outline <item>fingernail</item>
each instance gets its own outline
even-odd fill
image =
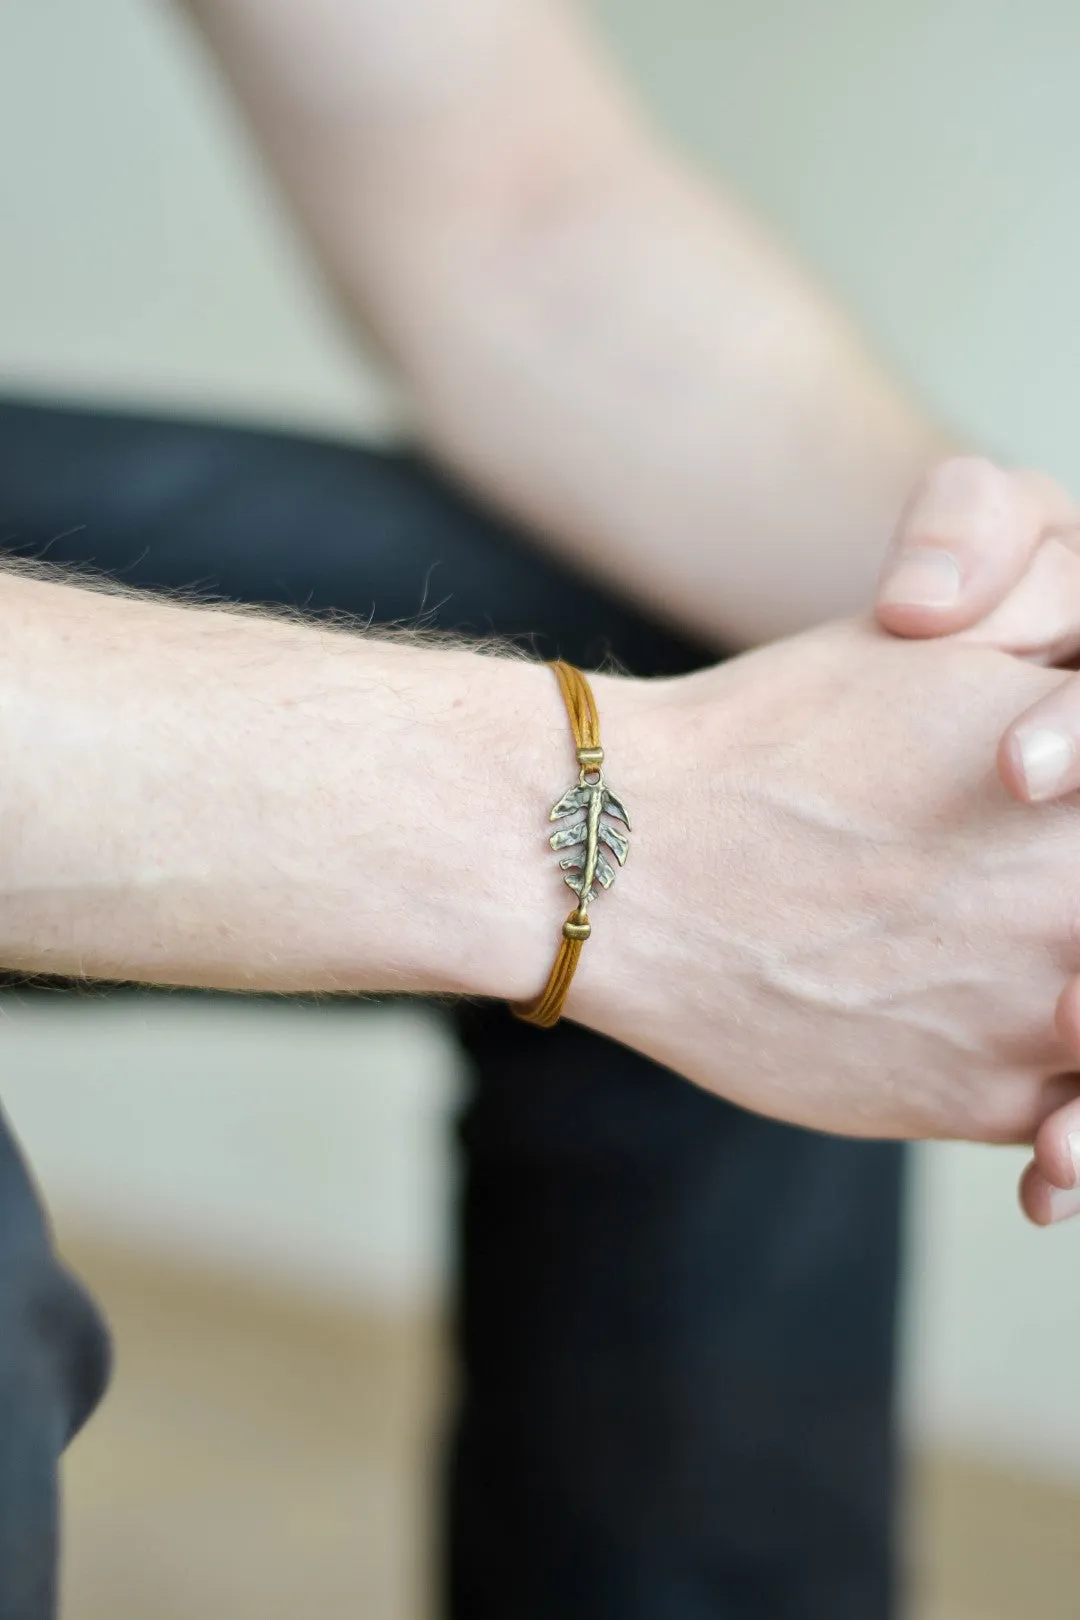
[[[1051,1223],[1055,1224],[1080,1214],[1080,1189],[1067,1190],[1053,1189],[1050,1194],[1050,1213]]]
[[[1070,1133],[1067,1137],[1067,1142],[1074,1173],[1074,1184],[1080,1188],[1080,1131]]]
[[[879,591],[879,601],[887,604],[941,609],[953,606],[959,597],[961,581],[959,566],[951,553],[938,549],[923,548],[907,551],[883,581]]]
[[[1059,788],[1074,762],[1074,746],[1070,736],[1048,727],[1017,731],[1014,738],[1017,761],[1030,799],[1047,798]]]

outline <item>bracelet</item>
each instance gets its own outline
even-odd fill
[[[596,897],[596,885],[606,890],[614,881],[617,869],[606,856],[610,853],[621,867],[628,856],[630,819],[624,806],[605,784],[603,772],[604,751],[600,741],[599,719],[594,696],[585,674],[561,660],[549,664],[557,679],[566,707],[579,765],[579,781],[554,804],[549,820],[561,821],[582,812],[581,818],[553,833],[548,840],[553,851],[573,850],[559,861],[568,886],[578,894],[578,904],[562,925],[562,939],[546,986],[532,1002],[513,1004],[512,1011],[521,1019],[542,1028],[550,1028],[559,1022],[584,943],[592,932],[587,908]],[[612,824],[621,821],[627,832]]]

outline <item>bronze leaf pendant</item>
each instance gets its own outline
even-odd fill
[[[550,814],[550,821],[564,820],[581,812],[581,818],[553,833],[548,840],[553,851],[573,850],[560,860],[566,883],[577,894],[583,912],[596,897],[597,887],[607,890],[614,881],[619,867],[625,863],[629,850],[630,817],[622,803],[604,782],[602,772],[583,770],[578,784],[567,791],[554,805]],[[627,832],[615,826],[621,821]]]

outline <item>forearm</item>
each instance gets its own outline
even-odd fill
[[[710,637],[743,644],[868,604],[881,551],[908,488],[944,443],[886,378],[825,299],[787,265],[733,204],[673,160],[624,100],[603,58],[571,12],[553,0],[394,0],[314,0],[302,9],[281,0],[188,0],[233,78],[255,129],[351,311],[369,323],[407,380],[426,439],[457,471],[580,563]]]
[[[621,167],[597,177],[594,190],[564,198],[561,215],[523,221],[497,245],[475,239],[409,307],[427,306],[423,329],[402,325],[398,351],[412,377],[422,424],[435,451],[504,508],[521,516],[573,561],[722,646],[748,645],[867,608],[891,531],[911,486],[948,447],[946,439],[893,387],[848,326],[734,209],[659,154],[638,147]]]
[[[529,663],[256,617],[87,592],[16,575],[0,577],[0,965],[21,970],[246,989],[415,991],[527,996],[544,982],[560,915],[538,830],[569,748],[551,675]]]
[[[430,992],[528,999],[542,987],[552,961],[567,895],[543,835],[550,805],[573,772],[567,721],[550,674],[533,664],[206,609],[96,595],[14,574],[0,578],[0,965],[34,971],[230,989]],[[744,1105],[818,1128],[874,1134],[1023,1138],[1057,1101],[1065,1057],[1051,1014],[1075,952],[1075,917],[1059,878],[1075,823],[986,795],[986,761],[1006,716],[1057,689],[1060,676],[959,642],[911,646],[843,624],[675,681],[596,680],[611,781],[634,815],[634,846],[625,879],[605,895],[567,1003],[567,1015]]]

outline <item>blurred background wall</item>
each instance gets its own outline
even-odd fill
[[[894,364],[958,430],[1008,457],[1043,464],[1080,489],[1080,328],[1074,312],[1079,241],[1080,11],[1066,0],[879,0],[601,0],[600,21],[667,126],[744,192],[856,310]],[[386,381],[337,326],[194,45],[160,0],[1,0],[0,14],[0,383],[8,390],[183,406],[370,435],[392,432],[401,412]],[[0,1021],[0,1089],[54,1203],[92,1231],[300,1284],[392,1303],[424,1302],[442,1286],[450,1173],[445,1122],[457,1081],[437,1020],[426,1015],[162,997],[150,1000],[7,998]],[[1080,1231],[1029,1232],[1014,1208],[1020,1154],[935,1146],[919,1154],[912,1217],[906,1401],[915,1432],[1080,1479],[1080,1401],[1075,1400],[1080,1322]]]

